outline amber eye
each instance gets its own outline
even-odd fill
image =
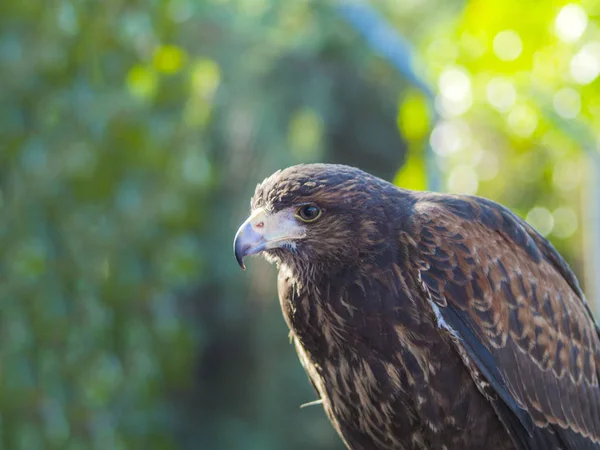
[[[303,221],[308,223],[317,220],[320,216],[322,212],[320,208],[314,205],[302,205],[296,212],[296,216]]]

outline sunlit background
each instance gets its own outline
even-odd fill
[[[246,215],[255,184],[276,169],[299,162],[324,161],[352,164],[405,187],[482,195],[507,205],[551,240],[576,271],[595,310],[599,312],[600,198],[600,83],[600,1],[480,0],[465,2],[442,0],[393,0],[352,3],[303,0],[128,0],[31,2],[8,0],[0,2],[0,241],[3,254],[0,290],[0,448],[10,450],[65,449],[338,450],[342,447],[319,406],[298,407],[316,398],[289,342],[275,293],[275,269],[258,260],[250,260],[248,272],[240,272],[230,249],[234,232]]]

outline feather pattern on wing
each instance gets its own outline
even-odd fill
[[[547,439],[550,435],[560,445],[571,449],[597,448],[600,441],[600,343],[598,331],[574,275],[551,245],[523,221],[503,207],[476,197],[466,198],[430,195],[415,205],[413,237],[417,236],[415,251],[410,253],[425,291],[441,315],[440,319],[456,332],[468,353],[527,433],[525,440]],[[510,411],[498,412],[507,421]],[[540,429],[545,430],[545,435],[533,436]]]

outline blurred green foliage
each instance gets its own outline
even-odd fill
[[[297,408],[315,397],[288,341],[276,300],[273,269],[253,260],[250,273],[240,273],[230,252],[232,234],[245,215],[254,184],[278,168],[298,162],[320,160],[352,164],[404,186],[423,189],[428,181],[423,153],[430,136],[430,120],[439,116],[430,140],[447,190],[482,194],[509,205],[550,237],[581,274],[583,264],[580,200],[586,166],[585,138],[564,132],[562,122],[576,122],[586,129],[598,129],[600,53],[599,3],[588,0],[581,7],[549,2],[498,2],[386,1],[375,6],[416,45],[424,67],[423,77],[439,88],[435,115],[426,102],[339,17],[334,4],[316,1],[182,0],[141,2],[128,0],[78,1],[39,3],[8,1],[0,3],[0,242],[3,247],[0,322],[0,446],[6,449],[341,449],[340,444],[319,407]]]
[[[600,72],[600,2],[593,0],[576,3],[557,1],[523,2],[518,1],[498,2],[474,0],[466,2],[461,12],[436,29],[424,31],[416,40],[425,69],[424,77],[437,87],[435,109],[438,119],[431,134],[423,131],[433,115],[424,98],[408,93],[399,109],[399,127],[408,141],[409,155],[406,166],[397,174],[396,183],[421,189],[426,183],[426,166],[422,163],[423,141],[429,138],[446,191],[482,195],[503,203],[527,220],[552,242],[573,266],[594,298],[598,298],[598,292],[593,291],[598,265],[589,235],[598,235],[599,219],[591,213],[600,203],[600,194],[590,180],[600,175],[593,172],[592,152],[598,160],[597,131],[600,125],[600,91],[597,79]],[[588,277],[584,278],[585,250],[589,250]]]

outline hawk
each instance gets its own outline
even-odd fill
[[[243,268],[243,257],[259,253],[278,266],[278,292],[284,318],[289,328],[300,360],[321,399],[326,414],[349,449],[493,449],[497,450],[600,449],[600,332],[574,274],[552,245],[528,224],[504,207],[482,197],[419,192],[399,188],[357,169],[341,165],[306,164],[278,171],[258,185],[251,202],[251,215],[238,230],[234,243],[235,256]]]

